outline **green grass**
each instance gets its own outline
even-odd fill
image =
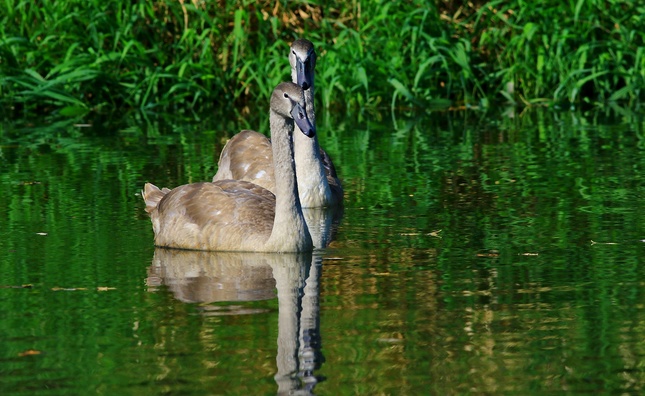
[[[4,0],[0,5],[0,100],[5,108],[71,115],[131,108],[162,112],[193,111],[213,107],[262,105],[278,82],[289,78],[287,55],[288,43],[301,36],[316,43],[318,53],[317,80],[319,105],[329,108],[369,109],[410,107],[423,109],[449,106],[484,107],[505,101],[518,105],[603,105],[614,102],[637,106],[645,95],[645,5],[637,1],[578,0],[566,2],[478,1],[458,3],[443,1],[416,1],[408,2],[370,1],[230,2],[157,0],[153,1],[39,1],[37,6],[25,0]]]

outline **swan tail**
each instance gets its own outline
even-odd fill
[[[166,188],[160,189],[154,185],[150,183],[146,183],[141,193],[146,204],[146,212],[150,213],[155,210],[157,206],[163,197],[172,190]]]

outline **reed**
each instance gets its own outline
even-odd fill
[[[410,107],[425,108],[453,106],[486,107],[493,103],[508,102],[520,105],[598,105],[615,102],[637,105],[644,97],[645,75],[645,6],[634,0],[547,2],[503,1],[470,1],[459,5],[446,1],[378,2],[345,1],[317,2],[210,2],[194,0],[117,1],[80,0],[31,2],[6,0],[0,4],[0,101],[20,109],[72,115],[129,108],[163,112],[202,109],[229,103],[244,107],[266,102],[274,85],[289,78],[285,51],[295,37],[308,37],[318,47],[317,90],[321,106],[369,109]]]

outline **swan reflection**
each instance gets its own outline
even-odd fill
[[[303,208],[303,215],[306,223],[311,235],[315,249],[321,249],[327,247],[334,238],[338,227],[342,219],[344,209],[342,205],[338,205],[338,206],[326,208]]]
[[[277,346],[277,372],[274,378],[278,386],[278,394],[289,394],[295,391],[299,394],[310,394],[319,380],[314,374],[324,360],[321,353],[319,313],[319,285],[322,257],[314,256],[310,253],[300,254],[276,254],[192,251],[156,248],[152,264],[148,271],[147,283],[151,288],[165,284],[179,301],[194,303],[206,303],[224,301],[234,302],[273,299],[277,292],[279,311],[279,322]],[[252,312],[236,306],[229,314],[243,314]],[[221,314],[211,311],[207,314]]]

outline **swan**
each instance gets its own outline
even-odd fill
[[[150,215],[155,236],[155,245],[161,247],[216,251],[279,252],[307,252],[313,249],[312,239],[303,216],[296,182],[293,146],[294,121],[300,131],[308,138],[315,136],[315,128],[307,116],[305,100],[302,87],[290,82],[285,82],[275,87],[270,100],[270,126],[272,138],[272,156],[276,177],[275,194],[255,184],[240,180],[221,180],[183,185],[173,189],[161,189],[147,182],[142,192],[147,211]]]
[[[342,203],[343,191],[334,166],[329,156],[320,147],[316,137],[310,138],[304,135],[295,133],[294,138],[296,171],[299,194],[302,207],[307,208],[336,206]],[[275,178],[272,158],[271,141],[265,136],[252,130],[243,130],[229,140],[221,153],[216,174],[212,181],[230,179],[245,180],[261,186],[271,191],[275,191]],[[289,57],[293,82],[303,87],[308,116],[315,127],[314,92],[314,71],[316,60],[316,54],[312,43],[304,39],[297,39],[291,46]]]

